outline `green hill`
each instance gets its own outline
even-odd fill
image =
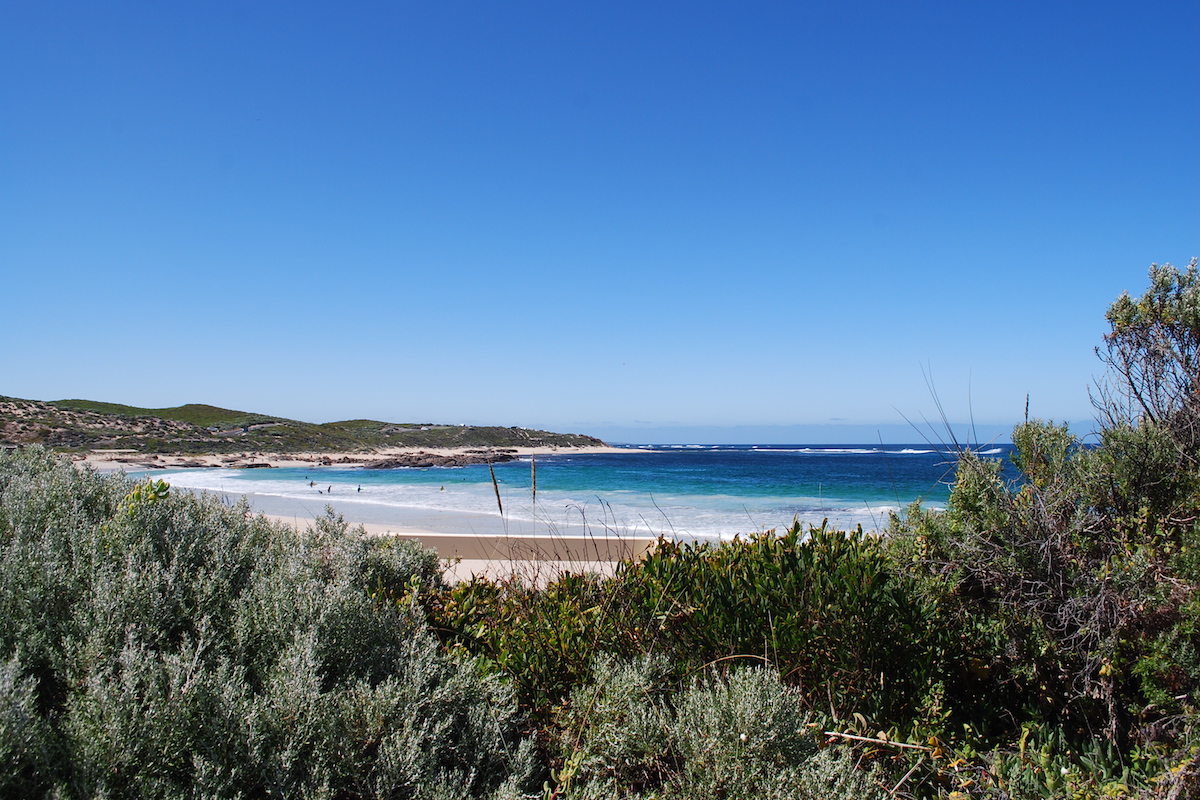
[[[600,446],[604,443],[594,437],[512,427],[450,425],[426,423],[397,423],[360,419],[318,424],[200,404],[155,409],[79,399],[45,402],[0,396],[0,445],[41,444],[61,450],[124,449],[150,453],[202,454],[256,451],[271,453],[308,452],[365,452],[392,447],[453,447]]]
[[[205,427],[214,426],[232,427],[273,421],[272,418],[257,414],[221,408],[205,404],[190,404],[167,408],[142,408],[112,403],[74,399],[50,401],[49,405],[68,410],[87,411],[126,417],[153,417],[184,422]]]

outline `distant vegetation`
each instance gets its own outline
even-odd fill
[[[615,575],[443,583],[433,556],[410,544],[367,539],[329,515],[300,536],[210,499],[172,493],[166,485],[78,470],[36,446],[0,458],[0,757],[0,795],[42,797],[623,798],[645,800],[935,798],[1191,798],[1200,796],[1200,279],[1194,264],[1187,271],[1155,266],[1146,295],[1116,301],[1102,352],[1113,373],[1095,393],[1102,421],[1096,445],[1084,448],[1063,425],[1029,419],[1013,431],[1015,481],[1006,480],[1001,463],[963,451],[945,511],[913,506],[881,537],[799,526],[720,544],[662,542],[646,559],[621,565]]]
[[[196,404],[156,410],[87,400],[41,402],[0,396],[0,443],[12,445],[42,444],[58,450],[127,449],[145,453],[198,454],[242,452],[289,453],[367,452],[386,447],[458,447],[595,446],[604,444],[593,437],[511,427],[473,426],[381,422],[372,420],[354,420],[317,424]]]
[[[167,408],[141,408],[119,404],[84,400],[73,399],[49,402],[49,405],[68,411],[92,411],[101,414],[128,418],[153,417],[184,422],[204,427],[213,426],[228,429],[251,425],[275,422],[278,420],[263,415],[231,410],[203,404],[191,404]]]

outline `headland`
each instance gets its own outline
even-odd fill
[[[556,453],[613,451],[605,442],[590,436],[525,428],[431,423],[399,423],[365,419],[315,423],[197,404],[157,409],[86,400],[37,401],[0,396],[0,446],[43,445],[101,469],[259,468],[345,465],[372,468],[451,466],[503,462],[523,456]]]

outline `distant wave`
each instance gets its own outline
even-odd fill
[[[907,444],[747,445],[682,444],[645,447],[623,454],[557,454],[538,457],[538,492],[534,504],[528,463],[498,464],[495,471],[504,506],[503,519],[498,512],[495,487],[487,467],[428,470],[372,470],[312,467],[246,471],[223,469],[155,473],[180,488],[214,492],[230,499],[249,494],[254,504],[290,516],[316,517],[326,504],[333,504],[350,519],[438,530],[505,531],[510,523],[517,530],[564,530],[587,526],[683,535],[726,536],[739,531],[787,527],[797,515],[804,524],[820,524],[826,517],[834,527],[877,529],[887,525],[888,512],[923,497],[926,508],[947,498],[947,472],[957,453],[933,445]],[[1008,445],[982,445],[984,454],[995,456],[1009,451]],[[643,454],[649,450],[661,455],[647,459]]]
[[[504,522],[525,531],[573,530],[579,526],[649,534],[729,538],[734,534],[770,529],[785,530],[796,517],[805,527],[827,521],[836,528],[851,529],[860,524],[869,531],[886,527],[889,512],[899,507],[886,501],[876,505],[843,497],[798,496],[748,497],[726,494],[684,495],[657,494],[653,496],[641,490],[605,490],[602,497],[587,490],[540,490],[535,506],[523,489],[508,490],[501,484],[505,511]],[[254,473],[217,469],[158,473],[175,487],[235,498],[248,494],[256,508],[261,504],[284,516],[316,517],[327,503],[354,521],[377,521],[440,530],[435,526],[486,531],[501,523],[491,482],[417,483],[365,482],[358,492],[359,473],[310,470],[313,478],[320,481],[321,494],[289,469],[284,475],[273,470]]]
[[[748,451],[758,453],[792,453],[815,454],[875,454],[882,451],[872,448],[849,448],[827,447],[805,447],[795,448],[760,446],[752,446]]]

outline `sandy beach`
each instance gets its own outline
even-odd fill
[[[248,451],[236,453],[194,455],[184,454],[151,454],[133,450],[111,449],[96,449],[75,457],[77,463],[87,464],[101,471],[158,469],[225,468],[241,469],[300,468],[315,466],[361,466],[387,459],[420,454],[449,457],[480,453],[488,448],[431,448],[406,447],[402,448],[380,448],[366,452],[274,453]],[[605,446],[571,447],[546,446],[502,448],[497,451],[521,457],[557,454],[586,453],[618,453],[629,452],[628,448],[618,448]]]
[[[351,523],[363,528],[369,536],[390,536],[420,541],[423,545],[436,551],[446,564],[445,577],[452,582],[467,580],[474,575],[501,578],[515,575],[536,582],[552,579],[562,572],[612,574],[619,561],[640,558],[654,546],[655,539],[619,536],[609,533],[586,536],[574,535],[491,535],[468,533],[441,533],[414,528],[376,523]],[[264,514],[269,518],[302,530],[314,524],[314,519],[276,514]]]
[[[446,564],[445,576],[454,583],[478,575],[498,578],[516,575],[539,583],[564,572],[591,572],[611,575],[620,559],[639,558],[653,546],[655,538],[618,535],[608,530],[595,533],[580,526],[552,530],[523,527],[501,519],[465,513],[425,518],[384,519],[353,502],[335,502],[335,508],[352,526],[361,526],[370,536],[393,536],[417,540],[436,551]],[[167,470],[216,468],[255,469],[360,466],[388,458],[421,453],[452,457],[469,452],[466,448],[383,448],[369,453],[274,453],[252,452],[205,455],[148,454],[129,450],[93,450],[75,460],[101,471]],[[314,524],[314,516],[321,508],[282,499],[250,496],[251,506],[266,517],[302,530]],[[504,450],[519,457],[559,454],[628,452],[618,447],[523,447]]]

